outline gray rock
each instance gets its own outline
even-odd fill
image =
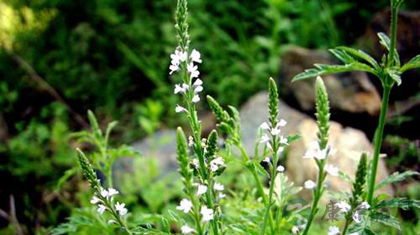
[[[345,73],[323,76],[324,81],[329,93],[331,106],[333,110],[341,111],[351,113],[367,113],[371,115],[375,115],[379,112],[381,104],[380,96],[366,74],[362,72],[354,72],[352,73]],[[282,60],[281,73],[279,79],[281,96],[287,99],[295,100],[302,109],[306,111],[310,111],[314,110],[315,95],[314,90],[314,80],[308,80],[292,83],[290,82],[296,74],[302,72],[306,69],[313,68],[313,64],[318,63],[331,64],[336,63],[328,53],[311,50],[298,47],[292,47],[283,55]]]

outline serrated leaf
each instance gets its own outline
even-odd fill
[[[349,64],[357,60],[351,56],[344,51],[337,48],[335,49],[331,49],[329,50],[334,56],[340,60],[345,64]]]
[[[357,50],[352,48],[341,46],[339,47],[337,47],[337,49],[343,51],[352,56],[354,56],[360,59],[362,59],[369,63],[370,64],[376,69],[379,69],[380,67],[376,60],[368,54],[361,50]]]
[[[287,136],[287,142],[290,143],[291,143],[298,140],[302,138],[302,136],[298,134],[294,135],[291,135]]]
[[[385,34],[381,32],[377,34],[380,40],[380,44],[384,46],[388,51],[389,53],[390,49],[390,41],[389,37]],[[398,67],[400,66],[400,59],[398,53],[396,49],[394,49],[395,51],[394,50],[395,61]]]
[[[267,177],[269,177],[269,175],[267,171],[258,163],[253,163],[258,172],[259,172],[266,176]]]
[[[385,71],[397,84],[399,86],[402,82],[400,74],[401,76],[401,74],[399,70],[392,69],[390,68],[386,68]]]
[[[401,228],[399,222],[392,216],[388,214],[384,213],[376,212],[374,212],[369,215],[369,216],[371,220],[382,223],[382,224],[401,230]]]
[[[372,68],[366,64],[355,61],[350,64],[342,65],[335,65],[319,64],[315,64],[315,68],[306,70],[303,72],[297,75],[293,78],[292,82],[303,80],[310,78],[319,76],[332,74],[346,72],[358,71],[362,71],[374,74],[376,75],[376,71]]]
[[[420,173],[415,171],[406,171],[400,174],[399,172],[395,172],[387,178],[380,182],[375,188],[375,190],[377,190],[389,184],[402,181],[411,176],[420,175]]]
[[[419,68],[420,68],[420,55],[417,55],[404,65],[400,70],[401,74],[402,73],[410,69]]]
[[[400,198],[396,198],[386,201],[381,201],[374,207],[378,209],[383,208],[396,208],[396,207],[400,208],[404,210],[407,210],[412,207],[419,208],[420,208],[420,202],[419,200]]]

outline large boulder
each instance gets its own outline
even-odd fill
[[[345,73],[323,76],[325,84],[329,92],[331,105],[332,110],[347,113],[367,113],[374,116],[379,112],[381,105],[380,97],[376,89],[370,81],[366,73],[360,72],[353,72],[351,73]],[[295,75],[302,72],[306,69],[312,68],[315,63],[333,64],[338,62],[334,60],[331,55],[325,52],[316,51],[298,47],[291,47],[285,53],[282,58],[279,80],[280,86],[281,96],[287,100],[297,103],[300,108],[306,111],[312,111],[314,108],[315,97],[314,92],[314,84],[313,80],[309,80],[291,83],[291,81]]]

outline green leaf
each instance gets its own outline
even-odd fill
[[[357,50],[352,48],[342,46],[335,48],[337,49],[345,52],[360,59],[362,59],[369,63],[370,64],[376,69],[379,69],[380,67],[376,60],[373,58],[368,54],[361,50]]]
[[[420,173],[415,171],[406,171],[400,174],[399,172],[395,172],[387,178],[380,182],[375,188],[375,190],[377,190],[389,184],[402,181],[411,176],[420,175]]]
[[[377,34],[380,40],[380,44],[384,46],[389,52],[390,50],[390,41],[389,37],[385,34],[381,32]],[[395,57],[395,63],[396,61],[398,68],[400,65],[400,59],[398,53],[396,49],[394,49],[395,51],[394,55]]]
[[[401,198],[394,198],[387,201],[382,201],[378,203],[375,207],[376,209],[385,208],[396,208],[396,207],[400,208],[404,210],[407,210],[412,207],[419,208],[420,208],[420,200],[409,199]]]
[[[337,58],[340,59],[343,63],[348,64],[352,63],[352,62],[356,61],[355,58],[354,58],[344,51],[337,48],[336,49],[332,49],[328,50]]]
[[[389,37],[385,34],[381,32],[380,32],[377,34],[380,40],[380,44],[385,47],[389,52],[390,49],[390,41]]]
[[[400,74],[401,75],[400,71],[395,69],[390,68],[386,68],[385,71],[397,84],[398,86],[401,85],[402,81],[401,78]]]
[[[374,212],[369,215],[370,219],[381,223],[388,226],[401,230],[401,228],[399,222],[392,216],[388,214],[384,213],[376,212]]]
[[[114,122],[109,123],[106,130],[105,140],[105,144],[108,145],[109,136],[114,127],[119,123],[116,121],[112,121]]]
[[[376,71],[371,67],[366,64],[359,62],[355,61],[351,63],[344,65],[334,65],[320,64],[316,64],[314,65],[316,68],[306,70],[303,72],[297,75],[293,78],[292,82],[303,80],[310,78],[319,76],[332,74],[346,72],[358,71],[362,71],[370,73],[377,75]]]
[[[363,235],[377,235],[374,231],[369,228],[364,228],[361,232],[360,234]]]
[[[410,69],[419,68],[420,68],[420,55],[417,55],[404,65],[400,70],[401,74],[402,73]]]

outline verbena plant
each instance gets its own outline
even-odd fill
[[[170,220],[178,224],[177,228],[170,228],[168,220],[162,217],[161,223],[136,224],[126,218],[128,211],[123,203],[115,202],[113,198],[118,192],[112,185],[112,167],[115,157],[124,154],[113,154],[108,148],[109,134],[115,123],[111,123],[104,137],[92,113],[88,113],[92,127],[92,132],[82,132],[79,136],[96,146],[97,151],[87,157],[82,151],[78,150],[80,165],[94,192],[91,203],[97,205],[97,212],[101,215],[106,211],[109,226],[117,226],[121,228],[119,232],[129,234],[169,234],[179,232],[183,234],[213,235],[228,234],[310,234],[312,225],[320,208],[321,199],[327,189],[324,185],[325,178],[339,176],[340,170],[327,162],[334,149],[328,142],[329,138],[330,113],[328,94],[320,75],[361,70],[374,74],[381,79],[384,89],[383,104],[378,128],[375,138],[375,149],[372,162],[369,164],[367,153],[361,155],[353,183],[353,191],[342,198],[335,205],[341,211],[345,221],[342,230],[334,226],[329,227],[329,235],[346,234],[375,234],[372,227],[375,221],[399,229],[399,222],[392,216],[383,211],[388,208],[398,208],[420,207],[420,201],[398,198],[388,198],[382,195],[374,197],[374,191],[390,183],[402,181],[405,177],[419,173],[410,171],[399,174],[395,174],[376,185],[376,173],[384,126],[389,94],[395,83],[401,84],[400,74],[409,69],[420,67],[420,56],[416,57],[402,67],[395,49],[396,33],[396,20],[398,9],[402,1],[391,0],[392,12],[391,40],[383,34],[378,34],[382,44],[390,51],[380,64],[362,51],[340,46],[330,51],[345,63],[345,65],[319,65],[296,76],[295,81],[318,76],[315,83],[316,103],[316,113],[318,128],[318,140],[312,143],[303,157],[313,159],[318,167],[318,176],[316,182],[309,180],[304,183],[305,188],[313,191],[313,199],[308,218],[302,218],[294,225],[287,223],[290,218],[285,212],[287,201],[302,189],[290,183],[284,173],[286,169],[280,163],[286,149],[291,142],[298,140],[299,136],[282,136],[281,129],[288,123],[279,117],[279,105],[277,85],[273,79],[269,79],[268,121],[261,124],[254,156],[250,156],[243,147],[239,111],[230,105],[225,111],[213,97],[207,96],[208,104],[218,120],[217,130],[212,130],[207,137],[203,138],[201,123],[198,116],[196,105],[201,100],[200,93],[203,89],[203,83],[199,76],[198,65],[202,62],[200,53],[196,49],[191,50],[188,26],[187,0],[178,0],[176,14],[176,26],[178,45],[171,57],[170,73],[179,84],[175,85],[174,93],[181,96],[182,103],[176,107],[175,112],[187,116],[191,136],[186,137],[182,128],[177,128],[177,156],[184,189],[184,195],[176,209],[179,213],[170,211]],[[220,177],[228,169],[229,157],[235,148],[239,150],[241,157],[237,160],[253,180],[256,190],[250,192],[256,203],[245,211],[240,210],[239,218],[230,218],[231,213],[224,210],[239,192],[226,192],[225,186],[220,183]],[[98,180],[94,168],[105,174],[107,188]],[[224,139],[220,141],[218,133],[224,133]]]

